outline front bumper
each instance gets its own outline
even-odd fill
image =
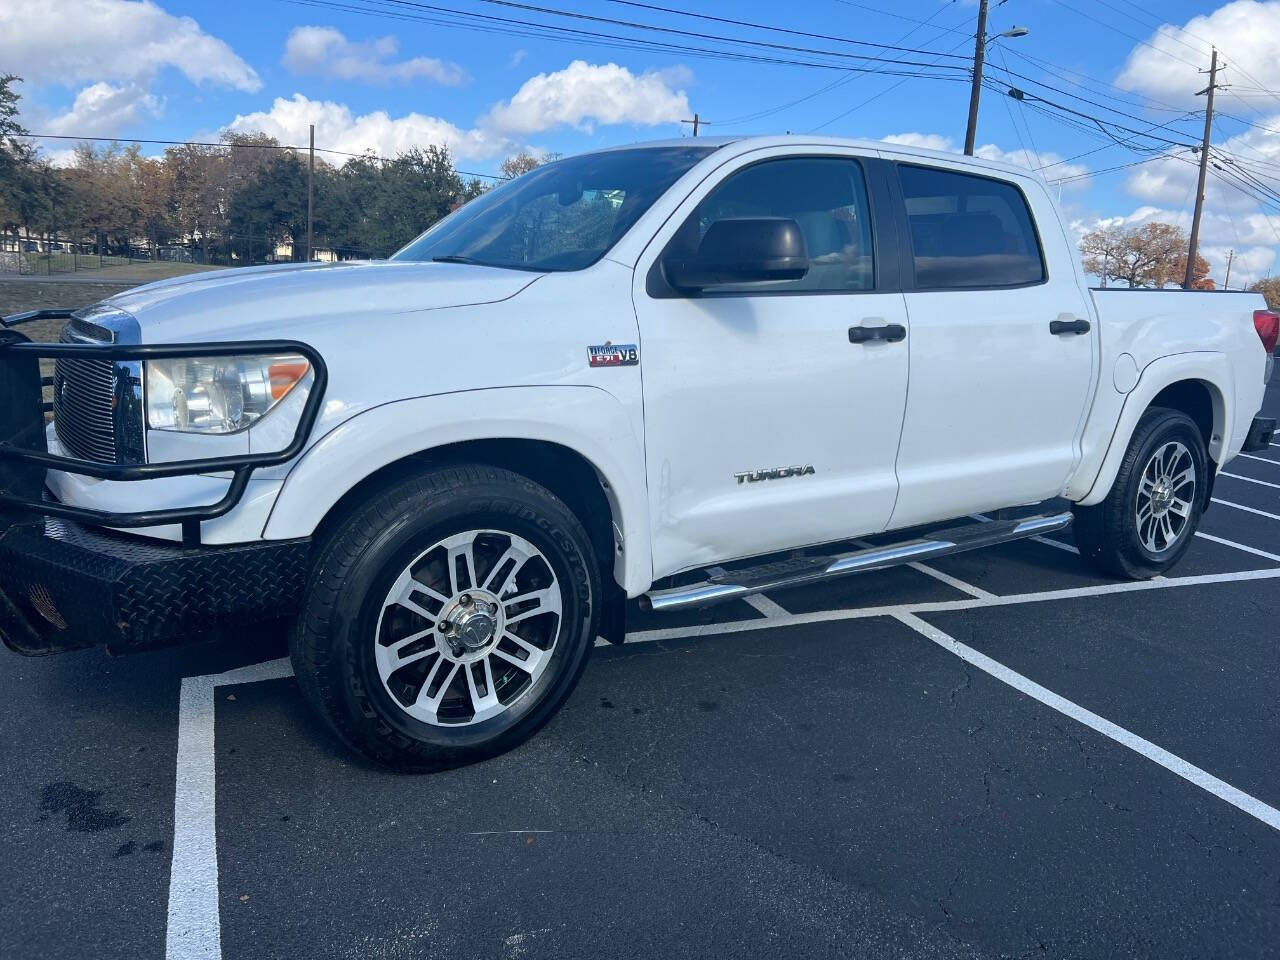
[[[13,524],[0,533],[0,638],[11,650],[26,655],[39,655],[104,644],[110,652],[118,653],[191,640],[209,639],[231,628],[292,615],[299,606],[308,569],[310,539],[267,541],[217,546],[182,546],[86,527],[70,521],[51,519]]]
[[[1273,442],[1276,429],[1276,420],[1273,418],[1255,417],[1241,451],[1247,453],[1266,449]]]

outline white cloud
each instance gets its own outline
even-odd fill
[[[882,138],[883,142],[917,148],[948,152],[956,152],[955,143],[951,138],[937,134],[909,132],[898,134],[893,134]]]
[[[1242,133],[1216,142],[1210,156],[1212,166],[1206,182],[1206,207],[1235,214],[1246,213],[1257,209],[1259,188],[1248,181],[1262,179],[1271,190],[1276,190],[1274,169],[1280,165],[1280,137],[1268,131],[1280,129],[1280,114],[1260,121],[1261,126],[1248,128]],[[1137,167],[1128,177],[1125,190],[1133,196],[1149,203],[1171,206],[1189,207],[1193,203],[1198,174],[1198,153],[1179,148],[1160,158]]]
[[[43,124],[44,130],[51,134],[69,134],[79,136],[111,136],[147,115],[158,116],[162,109],[162,102],[137,83],[115,86],[105,82],[98,82],[80,90],[70,108]]]
[[[575,59],[567,68],[549,74],[541,73],[527,80],[510,100],[494,106],[481,122],[481,126],[513,135],[529,135],[566,125],[590,133],[596,124],[620,124],[653,125],[674,124],[692,115],[686,94],[671,87],[689,81],[687,70],[642,73],[638,75],[614,63],[598,65]]]
[[[576,60],[562,71],[534,76],[510,100],[498,103],[468,130],[443,119],[416,113],[393,117],[384,110],[356,116],[345,104],[311,99],[298,92],[290,98],[276,98],[270,110],[237,116],[225,129],[241,132],[263,132],[291,145],[306,143],[309,124],[315,123],[317,143],[334,150],[358,154],[369,149],[382,156],[392,156],[407,149],[432,144],[446,146],[457,160],[483,160],[531,148],[526,137],[565,125],[588,131],[598,124],[673,124],[689,111],[685,93],[673,90],[671,86],[691,81],[690,71],[682,67],[636,75],[614,64],[595,65]]]
[[[394,60],[399,51],[398,39],[391,35],[364,41],[350,41],[337,28],[320,26],[301,26],[293,29],[286,40],[283,62],[293,73],[331,76],[342,80],[356,80],[374,83],[406,83],[422,78],[445,85],[457,85],[466,81],[467,73],[455,63],[421,56],[405,60]]]
[[[22,75],[29,84],[71,84],[105,81],[144,82],[162,68],[173,67],[195,83],[209,83],[256,92],[262,85],[255,71],[224,42],[204,32],[193,18],[172,16],[148,0],[44,0],[38,3],[0,2],[0,60],[6,71]]]
[[[508,69],[513,69],[526,59],[528,52],[525,48],[521,48],[514,51],[510,56],[508,60]]]
[[[1280,2],[1258,2],[1254,0],[1235,0],[1209,14],[1194,17],[1181,26],[1165,24],[1149,37],[1146,46],[1138,46],[1133,49],[1117,81],[1120,87],[1149,95],[1160,100],[1194,108],[1204,100],[1195,94],[1206,86],[1207,79],[1198,72],[1209,67],[1210,43],[1231,54],[1220,56],[1219,64],[1226,63],[1223,79],[1233,85],[1226,98],[1240,97],[1262,105],[1268,96],[1253,88],[1260,86],[1272,90],[1280,88]]]
[[[1060,155],[1052,152],[1034,153],[1025,149],[1007,151],[994,144],[986,144],[974,149],[977,158],[1010,163],[1027,168],[1050,182],[1085,176],[1089,169],[1082,164],[1065,163]],[[883,137],[882,142],[916,148],[956,153],[960,152],[957,142],[949,137],[935,133],[906,132]],[[1087,180],[1078,180],[1064,185],[1064,189],[1075,189],[1087,186]]]
[[[346,105],[330,101],[312,100],[299,93],[288,99],[276,97],[270,110],[237,116],[225,129],[241,132],[264,132],[287,144],[301,145],[307,142],[309,124],[315,123],[317,143],[327,148],[348,153],[361,153],[369,149],[382,156],[393,156],[410,148],[431,145],[446,146],[456,159],[486,159],[505,152],[509,145],[505,139],[480,129],[464,130],[445,120],[416,113],[393,118],[384,110],[356,116]],[[345,158],[329,157],[333,162],[340,162]]]

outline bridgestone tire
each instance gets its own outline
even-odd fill
[[[573,512],[550,492],[516,473],[479,464],[435,468],[381,489],[334,526],[318,544],[303,609],[289,647],[301,691],[341,743],[376,763],[402,771],[418,772],[457,766],[506,751],[528,738],[552,716],[572,692],[584,668],[598,630],[601,589],[599,570],[587,533]],[[559,631],[544,670],[513,702],[490,720],[455,727],[425,722],[410,715],[389,693],[377,668],[375,646],[385,598],[399,575],[424,551],[445,538],[474,529],[506,531],[537,548],[559,584],[560,604]]]
[[[1153,407],[1144,413],[1135,430],[1109,494],[1102,502],[1088,507],[1074,506],[1074,535],[1082,557],[1103,574],[1128,579],[1149,579],[1164,573],[1174,566],[1190,546],[1199,524],[1207,496],[1209,463],[1202,436],[1196,425],[1187,415],[1172,409]],[[1153,552],[1144,545],[1138,529],[1137,501],[1144,471],[1155,454],[1171,442],[1181,443],[1189,451],[1195,472],[1190,514],[1185,524],[1169,548]]]

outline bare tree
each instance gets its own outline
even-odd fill
[[[1158,222],[1151,222],[1135,228],[1112,227],[1092,232],[1083,238],[1080,245],[1085,269],[1092,274],[1125,281],[1130,287],[1162,287],[1170,283],[1180,282],[1185,273],[1188,238],[1186,232],[1176,225]],[[1208,275],[1208,263],[1201,257],[1197,256],[1193,280],[1198,287]]]
[[[1248,289],[1252,292],[1262,293],[1270,310],[1280,310],[1280,277],[1267,277],[1251,285]]]

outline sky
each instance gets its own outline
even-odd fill
[[[317,148],[384,155],[431,143],[448,145],[460,170],[494,174],[503,158],[519,150],[570,154],[602,146],[691,135],[695,111],[705,134],[821,133],[960,150],[970,90],[962,56],[972,55],[977,0],[812,0],[790,4],[752,0],[517,0],[531,6],[664,27],[666,33],[536,11],[495,0],[46,0],[0,4],[0,71],[22,76],[22,123],[35,134],[201,141],[226,130],[265,131],[284,143],[304,144],[314,123]],[[1211,45],[1223,60],[1201,248],[1220,286],[1232,250],[1232,288],[1280,271],[1280,1],[1235,0],[1225,4],[1123,0],[992,0],[988,34],[1026,27],[1027,36],[996,39],[990,48],[977,140],[979,154],[1037,168],[1060,197],[1073,231],[1159,220],[1189,226],[1204,105]],[[40,145],[55,162],[65,161],[73,141],[48,139]],[[549,37],[528,22],[556,24],[578,32]],[[1003,94],[1013,84],[1030,95],[1020,101]],[[730,45],[722,37],[755,40],[755,46]]]

